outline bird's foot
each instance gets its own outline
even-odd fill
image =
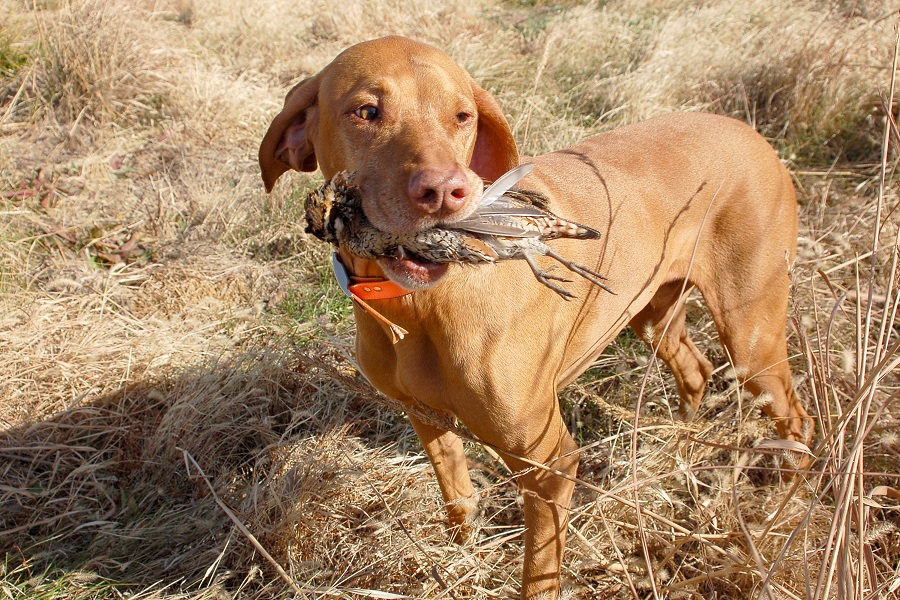
[[[529,254],[525,254],[524,258],[532,270],[534,275],[538,281],[558,294],[563,298],[567,300],[575,298],[575,295],[550,281],[553,280],[568,283],[572,280],[556,275],[549,274],[549,270],[542,270]]]
[[[579,263],[567,259],[555,252],[551,250],[547,254],[573,272],[577,274],[611,294],[615,295],[615,292],[607,285],[603,281],[609,278]]]

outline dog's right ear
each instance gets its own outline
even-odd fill
[[[477,138],[469,167],[483,179],[489,182],[495,181],[505,173],[519,165],[519,153],[508,123],[501,109],[492,95],[473,82],[471,84],[478,112]]]
[[[266,191],[270,192],[278,178],[285,172],[291,169],[299,171],[314,171],[317,167],[314,149],[308,136],[309,121],[308,116],[309,110],[315,106],[319,89],[319,77],[315,76],[304,80],[291,89],[286,97],[283,109],[273,120],[261,143],[258,158]]]

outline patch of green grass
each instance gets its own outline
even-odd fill
[[[122,593],[127,586],[114,582],[87,571],[68,571],[50,566],[46,567],[42,572],[33,573],[27,564],[13,565],[8,554],[5,562],[0,569],[0,592],[11,598],[20,598],[32,600],[91,600],[122,599]]]
[[[0,21],[0,116],[5,110],[9,110],[6,106],[17,93],[21,84],[21,73],[26,69],[29,62],[29,57],[23,44],[19,42],[13,28],[8,22]]]
[[[631,327],[625,327],[618,335],[614,341],[607,346],[600,358],[616,356],[623,358],[620,363],[628,360],[624,357],[646,355],[651,352]],[[600,365],[589,368],[579,379],[583,384],[607,379],[621,373],[623,364],[617,364],[611,366],[607,361],[597,360]]]
[[[5,78],[13,78],[28,62],[28,55],[17,48],[14,40],[9,34],[7,30],[0,33],[0,77]]]
[[[877,158],[881,143],[878,137],[876,123],[882,117],[875,109],[876,102],[874,96],[869,103],[863,100],[847,103],[848,108],[839,112],[832,112],[824,105],[812,111],[808,120],[793,124],[787,122],[785,138],[779,149],[782,157],[803,156],[807,164],[826,166],[831,164],[836,160],[852,163],[873,161]]]
[[[301,284],[291,290],[286,300],[281,304],[280,308],[288,318],[302,323],[323,321],[339,326],[352,322],[352,303],[339,287],[332,270],[330,258],[330,248],[318,242],[310,251],[312,261],[306,278]],[[276,218],[282,222],[305,223],[305,199],[308,193],[322,183],[318,178],[308,177],[292,188],[291,193],[282,206],[276,209]]]
[[[543,33],[556,15],[565,10],[563,7],[552,5],[547,5],[539,0],[532,2],[516,2],[521,6],[526,6],[530,9],[523,15],[519,18],[514,20],[511,27],[520,34],[522,38],[529,41],[535,39]]]
[[[299,183],[292,187],[290,194],[285,204],[281,209],[281,216],[298,221],[305,220],[305,200],[309,193],[321,186],[323,182],[321,175],[317,174],[304,176]]]
[[[289,319],[301,324],[307,323],[330,324],[342,330],[352,325],[352,302],[341,290],[333,274],[330,262],[322,261],[313,266],[314,272],[308,280],[291,289],[286,299],[279,306],[279,312]]]

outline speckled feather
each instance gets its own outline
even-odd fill
[[[370,224],[362,211],[360,189],[352,184],[352,178],[342,171],[324,185],[309,194],[305,205],[307,224],[306,231],[327,242],[344,246],[355,255],[370,259],[397,255],[407,250],[433,262],[442,263],[456,262],[477,264],[495,262],[497,257],[486,244],[459,231],[442,228],[436,228],[400,235],[381,231]]]
[[[340,246],[363,258],[401,257],[408,252],[432,262],[482,264],[511,259],[525,259],[539,281],[565,298],[575,297],[549,280],[570,282],[538,268],[532,257],[536,255],[550,256],[571,270],[606,290],[612,292],[602,281],[605,277],[586,267],[563,258],[543,242],[558,238],[595,239],[601,235],[594,229],[558,216],[549,211],[547,198],[536,192],[510,190],[488,205],[480,206],[468,217],[456,222],[410,234],[399,235],[380,231],[370,224],[362,210],[361,192],[353,183],[352,175],[342,172],[308,195],[306,202],[307,231],[322,240]]]

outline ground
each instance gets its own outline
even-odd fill
[[[775,443],[773,427],[734,382],[714,328],[697,298],[688,306],[693,338],[718,367],[698,420],[685,425],[672,417],[677,400],[671,375],[628,330],[561,396],[566,421],[584,449],[563,575],[566,598],[733,598],[758,597],[817,598],[896,597],[900,582],[900,425],[896,158],[892,80],[897,8],[881,1],[676,0],[584,2],[411,0],[328,3],[134,0],[0,1],[0,564],[0,595],[12,598],[278,598],[298,589],[308,597],[515,597],[521,558],[521,511],[510,472],[475,443],[469,443],[471,472],[484,501],[475,541],[455,547],[446,536],[435,477],[405,417],[364,383],[353,368],[351,309],[331,279],[327,248],[303,232],[303,197],[322,177],[293,174],[265,195],[256,162],[258,143],[291,85],[317,71],[349,44],[389,33],[413,36],[446,50],[498,99],[525,154],[541,153],[646,117],[675,110],[715,111],[748,121],[769,139],[795,178],[802,218],[789,327],[791,362],[800,395],[817,419],[811,471],[786,477],[792,459]]]

